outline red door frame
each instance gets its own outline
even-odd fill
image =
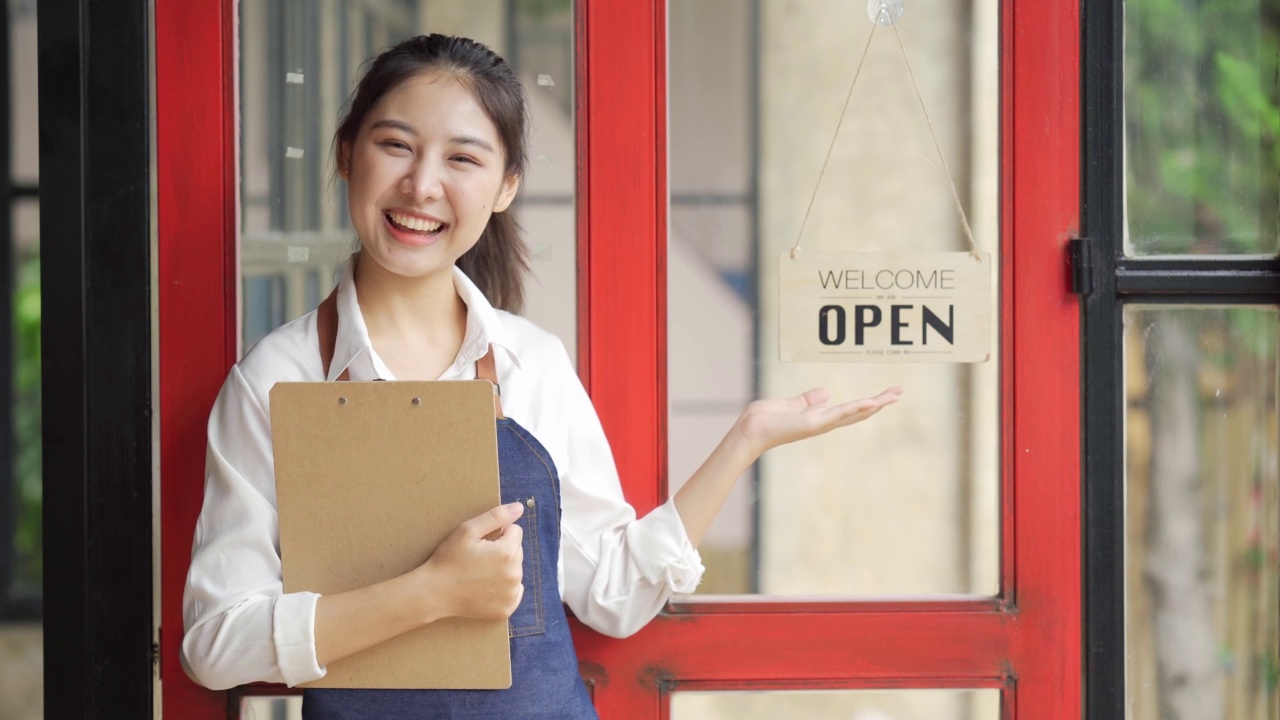
[[[227,693],[208,691],[188,679],[179,662],[183,623],[181,601],[195,524],[202,502],[207,417],[227,371],[238,357],[237,286],[238,256],[235,52],[235,1],[154,0],[155,48],[158,257],[159,386],[161,501],[161,652],[162,714],[168,718],[227,718]]]
[[[1079,308],[1065,274],[1065,243],[1079,225],[1079,8],[1076,2],[1046,3],[1006,0],[1001,10],[1002,234],[1002,591],[993,599],[814,603],[760,600],[674,604],[636,636],[619,642],[578,628],[578,647],[602,717],[668,717],[668,694],[675,690],[980,687],[1003,689],[1006,717],[1079,718],[1081,710]],[[584,153],[579,187],[585,210],[580,241],[585,262],[584,375],[606,431],[614,442],[627,497],[644,513],[665,497],[665,133],[666,129],[665,2],[580,4],[578,49]]]
[[[633,638],[615,641],[576,627],[583,668],[603,717],[667,718],[670,692],[683,689],[1000,688],[1007,718],[1078,719],[1081,712],[1081,578],[1079,310],[1066,278],[1065,242],[1079,228],[1079,1],[1005,0],[1001,11],[1002,233],[1002,591],[990,599],[810,603],[761,600],[674,604]],[[180,669],[181,597],[194,525],[201,501],[205,418],[222,380],[237,355],[235,1],[155,0],[159,243],[163,708],[172,718],[226,717],[228,696],[195,686]],[[666,101],[665,0],[620,3],[577,0],[580,370],[613,445],[628,499],[644,514],[665,498],[666,436]]]

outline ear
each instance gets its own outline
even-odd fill
[[[520,182],[520,176],[516,175],[506,175],[494,206],[494,212],[499,213],[505,211],[510,205],[517,193]]]
[[[336,155],[336,159],[338,176],[345,181],[349,181],[350,177],[351,147],[349,141],[339,143]]]

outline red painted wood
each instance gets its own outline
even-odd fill
[[[179,651],[182,632],[181,600],[195,523],[202,502],[206,423],[214,398],[236,353],[235,243],[234,44],[234,1],[192,2],[185,0],[155,0],[155,12],[159,337],[159,384],[161,503],[161,670],[163,711],[166,717],[197,719],[226,717],[226,694],[204,690],[188,679],[180,666]]]
[[[663,615],[629,639],[595,641],[593,663],[604,666],[611,687],[623,683],[676,683],[695,681],[739,688],[765,686],[780,682],[849,681],[853,679],[877,687],[882,681],[929,680],[939,678],[966,678],[983,686],[994,686],[1007,677],[1012,643],[1023,626],[1015,616],[1001,612],[923,613],[886,611],[871,613],[748,613],[693,616]]]
[[[665,60],[664,4],[663,0],[643,2],[582,2],[580,72],[590,69],[580,81],[591,104],[579,128],[586,151],[579,159],[586,185],[580,186],[579,205],[586,214],[586,290],[585,329],[587,362],[580,368],[613,449],[628,499],[642,515],[660,503],[665,494],[662,479],[665,475],[665,264],[666,242],[665,133]]]
[[[644,515],[666,498],[666,178],[665,1],[659,0],[619,3],[578,0],[576,41],[578,78],[579,338],[579,370],[612,445],[627,499]],[[576,636],[585,676],[592,680],[593,698],[602,718],[659,717],[665,706],[655,684],[611,681],[618,675],[608,648],[613,641],[576,626]]]
[[[1079,228],[1080,166],[1080,17],[1078,0],[1048,3],[1019,0],[1005,9],[1007,86],[1004,95],[1011,107],[1013,150],[1004,162],[1010,165],[1013,216],[1006,224],[1006,242],[1016,250],[1005,262],[1012,265],[1013,280],[1005,321],[1011,331],[1014,361],[1012,385],[1005,387],[1006,405],[1012,404],[1013,426],[1005,437],[1006,466],[1012,465],[1015,488],[1005,502],[1014,505],[1015,601],[1021,620],[1012,655],[1018,686],[1015,710],[1020,718],[1078,719],[1081,715],[1082,660],[1081,589],[1081,475],[1079,303],[1069,290],[1064,263],[1066,242]]]
[[[673,606],[634,638],[612,641],[575,627],[585,668],[593,680],[604,717],[666,717],[671,688],[739,689],[810,685],[826,687],[1002,687],[1005,717],[1078,719],[1081,707],[1079,342],[1078,303],[1064,282],[1063,242],[1079,224],[1079,10],[1077,0],[1050,4],[1005,0],[1002,17],[1002,410],[1002,581],[999,599],[968,601],[942,600],[828,604],[744,599]],[[591,98],[586,170],[595,178],[612,166],[608,184],[592,181],[588,188],[600,193],[624,167],[631,180],[620,198],[594,198],[588,205],[590,312],[590,382],[623,470],[628,496],[644,509],[644,499],[663,497],[659,482],[637,495],[633,470],[657,459],[648,428],[664,424],[665,396],[653,397],[648,408],[637,404],[661,386],[648,380],[663,373],[662,314],[650,323],[650,307],[662,312],[666,297],[656,276],[648,282],[638,276],[646,270],[661,274],[662,258],[634,257],[638,250],[600,237],[618,224],[603,225],[594,213],[619,211],[618,202],[639,213],[650,203],[648,168],[603,160],[599,152],[641,151],[650,140],[646,116],[663,101],[644,93],[661,93],[661,79],[642,75],[640,33],[650,30],[660,42],[666,35],[661,22],[646,23],[640,8],[610,9],[607,22],[599,5],[592,5],[581,69],[590,68],[588,90],[630,93],[624,117],[609,112],[614,99]],[[605,304],[613,287],[632,308],[625,335],[606,334]],[[609,129],[596,124],[613,123],[640,134],[625,146],[614,146]],[[661,230],[634,214],[625,221],[631,232]],[[656,127],[651,166],[659,168],[666,154]],[[631,18],[630,33],[613,24],[624,15]],[[644,339],[652,337],[653,349],[633,354]],[[652,67],[666,53],[659,44]],[[633,51],[625,58],[616,57],[620,47]],[[625,252],[633,262],[612,261]],[[599,365],[612,356],[618,365]]]

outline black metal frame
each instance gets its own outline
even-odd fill
[[[38,0],[40,181],[46,201],[41,205],[44,495],[44,612],[45,716],[150,718],[154,713],[152,366],[151,265],[150,61],[149,0]]]
[[[1095,720],[1125,719],[1125,576],[1123,324],[1124,304],[1280,304],[1280,258],[1220,257],[1126,258],[1123,246],[1123,58],[1124,4],[1107,0],[1083,1],[1082,41],[1083,153],[1082,162],[1082,239],[1074,258],[1077,284],[1082,295],[1082,392],[1084,511],[1085,717]]]

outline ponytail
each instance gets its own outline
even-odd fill
[[[493,214],[474,247],[458,259],[457,265],[479,288],[494,307],[513,313],[519,313],[523,310],[524,300],[523,280],[529,270],[528,251],[522,239],[520,229],[511,213],[507,211]]]

